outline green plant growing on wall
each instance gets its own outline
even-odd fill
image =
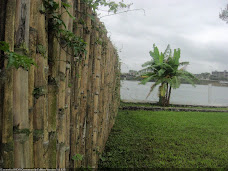
[[[38,52],[36,53],[40,53],[45,59],[46,57],[46,52],[47,52],[44,46],[40,44],[38,44],[37,47],[36,51]]]
[[[50,31],[54,31],[55,38],[56,37],[59,41],[61,46],[64,50],[67,46],[73,49],[73,54],[69,54],[73,56],[78,56],[82,57],[83,54],[86,54],[86,42],[82,39],[84,38],[76,36],[73,32],[72,32],[68,30],[67,29],[66,25],[62,19],[62,14],[66,13],[74,20],[75,20],[75,16],[74,18],[70,13],[68,9],[72,6],[67,3],[63,2],[61,2],[61,6],[66,10],[60,14],[58,12],[59,7],[59,3],[58,3],[53,0],[45,0],[43,1],[44,5],[44,9],[40,10],[40,12],[46,15],[49,19],[48,24],[48,28]],[[83,0],[82,2],[86,3],[89,6],[93,9],[94,13],[95,13],[99,6],[104,6],[109,8],[109,12],[113,12],[116,13],[118,9],[123,8],[128,8],[132,5],[130,4],[126,4],[122,1],[118,3],[114,2],[115,1],[99,0]],[[80,18],[79,17],[78,22],[79,24],[85,25],[84,19]],[[83,14],[90,17],[94,22],[95,20],[94,15],[86,14]],[[86,31],[86,26],[85,29]]]
[[[95,12],[97,11],[99,6],[109,7],[107,8],[109,9],[108,12],[118,13],[116,12],[120,9],[126,8],[130,8],[130,7],[132,4],[133,3],[129,4],[125,4],[123,0],[119,2],[112,1],[102,0],[83,0],[83,2],[90,6],[93,10]]]
[[[9,44],[3,41],[0,41],[0,51],[3,51],[5,53],[5,57],[8,59],[7,68],[15,67],[17,69],[20,67],[25,68],[23,69],[28,70],[31,66],[32,65],[36,65],[33,59],[28,57],[28,56],[23,55],[16,53],[12,51],[10,51],[9,46]]]
[[[71,54],[69,55],[76,56],[82,56],[82,54],[86,53],[85,46],[86,46],[86,42],[80,37],[77,36],[72,32],[68,30],[67,29],[66,25],[62,19],[62,15],[65,13],[67,13],[72,19],[76,19],[70,14],[71,13],[67,10],[72,6],[66,3],[62,2],[61,3],[62,7],[66,10],[60,14],[58,12],[59,8],[59,4],[53,0],[44,0],[44,9],[39,12],[43,13],[49,18],[48,23],[48,27],[49,31],[52,31],[57,39],[60,43],[61,47],[64,49],[67,47],[69,47],[73,49],[73,54]]]
[[[189,62],[181,62],[179,61],[180,57],[180,49],[176,50],[175,48],[173,54],[172,52],[169,45],[167,47],[164,53],[160,53],[158,49],[154,44],[153,46],[154,50],[150,51],[150,55],[152,58],[152,60],[147,62],[142,65],[144,67],[148,67],[146,68],[151,70],[152,71],[145,73],[146,78],[141,81],[141,84],[145,84],[149,81],[151,80],[155,80],[155,82],[151,87],[150,91],[147,98],[157,85],[161,85],[159,87],[159,104],[163,106],[168,106],[170,101],[171,91],[172,88],[177,89],[175,88],[179,88],[180,84],[180,80],[181,78],[192,84],[194,86],[197,79],[194,75],[184,69],[188,64],[189,66]],[[183,67],[179,69],[180,66],[184,66]]]
[[[73,156],[72,159],[73,160],[78,161],[82,161],[84,156],[80,154],[77,154]]]

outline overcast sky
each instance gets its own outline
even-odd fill
[[[221,71],[228,70],[228,24],[219,18],[219,13],[225,8],[228,1],[226,0],[128,0],[124,2],[133,2],[131,9],[145,9],[145,16],[143,11],[135,11],[117,15],[101,18],[101,20],[105,25],[108,31],[112,41],[119,51],[119,55],[122,63],[122,72],[128,72],[129,69],[138,70],[142,69],[141,65],[145,62],[151,60],[149,53],[153,48],[154,42],[158,47],[163,52],[169,43],[172,49],[177,48],[181,48],[181,61],[189,61],[190,65],[186,69],[193,73],[210,72],[216,70]],[[99,16],[105,16],[104,12]]]

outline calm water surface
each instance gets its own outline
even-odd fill
[[[172,104],[179,104],[200,105],[211,105],[224,106],[228,106],[228,87],[220,87],[204,85],[196,85],[196,87],[194,87],[188,84],[183,84],[177,89],[172,89],[171,99],[170,99]],[[124,100],[130,101],[153,102],[157,102],[158,100],[158,86],[157,86],[148,98],[147,100],[146,97],[149,91],[151,86],[154,83],[150,82],[145,85],[141,85],[140,86],[139,81],[131,81],[123,80],[125,81],[121,81],[121,99]]]

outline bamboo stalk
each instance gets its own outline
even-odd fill
[[[99,156],[103,150],[109,133],[113,125],[119,103],[117,99],[119,90],[118,85],[119,79],[116,74],[118,65],[118,62],[114,48],[106,35],[99,34],[100,23],[97,19],[95,27],[91,27],[91,18],[82,14],[83,13],[91,14],[91,9],[79,0],[75,1],[71,0],[66,1],[80,11],[73,14],[73,9],[69,12],[77,17],[77,19],[83,18],[88,29],[81,27],[82,25],[78,23],[74,24],[74,29],[72,20],[65,12],[62,18],[69,30],[73,30],[76,35],[83,37],[87,43],[86,48],[87,53],[86,56],[71,57],[64,50],[60,48],[58,41],[49,30],[47,40],[47,22],[44,15],[39,12],[43,4],[42,0],[33,1],[25,0],[12,1],[8,1],[8,5],[17,4],[17,10],[11,10],[7,15],[12,18],[6,24],[6,28],[10,28],[5,34],[12,50],[14,45],[12,24],[15,24],[16,31],[23,26],[25,34],[22,35],[18,30],[15,34],[16,46],[18,47],[22,44],[29,47],[31,57],[35,59],[38,67],[31,67],[29,73],[21,69],[15,71],[14,80],[14,91],[13,89],[12,70],[7,71],[8,77],[6,82],[3,106],[3,110],[0,114],[0,123],[4,123],[0,129],[1,134],[0,139],[4,145],[2,150],[4,162],[4,166],[11,167],[59,168],[89,166],[96,168]],[[31,9],[30,13],[25,20],[25,26],[21,19],[22,6],[24,8],[26,3],[31,3],[30,8],[24,10],[28,12]],[[13,121],[12,106],[14,106],[14,120],[15,136],[14,134],[15,145],[19,150],[13,150]],[[82,161],[73,161],[72,157],[79,153],[85,157]],[[14,11],[18,12],[16,22],[13,21]],[[41,54],[38,46],[43,46],[45,53]],[[104,50],[104,43],[102,47],[101,42],[107,42],[107,49]],[[13,154],[18,157],[15,161],[11,162],[14,157]],[[61,0],[56,0],[59,4],[61,8]],[[13,90],[14,92],[14,105],[13,102]],[[30,25],[30,29],[28,32],[28,25]],[[61,9],[60,14],[65,10]],[[23,53],[18,50],[17,53]],[[70,52],[71,48],[66,51]]]
[[[30,150],[29,139],[29,134],[23,132],[30,129],[29,119],[28,106],[28,71],[20,68],[14,71],[14,105],[13,109],[14,117],[14,144],[15,148],[14,153],[15,160],[14,164],[15,168],[30,168],[30,159],[29,155]],[[30,10],[30,1],[26,0],[17,1],[16,7],[15,30],[15,45],[17,48],[15,52],[22,55],[26,55],[25,50],[29,45],[29,32]]]
[[[57,143],[58,148],[57,157],[57,168],[65,168],[66,166],[66,153],[65,155],[66,147],[66,137],[65,135],[67,130],[66,129],[66,121],[67,123],[66,117],[67,113],[66,112],[66,65],[67,55],[64,49],[62,47],[60,50],[59,67],[58,71],[60,83],[59,83],[58,102],[58,107],[59,113],[58,111],[57,127],[58,125],[57,134],[57,139],[58,145]],[[61,10],[63,23],[64,22],[68,28],[69,17],[64,8],[62,6]]]
[[[102,53],[103,52],[101,56],[101,84],[100,95],[100,99],[99,104],[100,104],[99,108],[100,108],[99,110],[101,114],[101,121],[100,132],[98,140],[99,152],[101,154],[104,148],[104,139],[105,129],[104,131],[105,125],[105,114],[104,105],[105,99],[104,99],[106,95],[104,91],[105,83],[105,58],[108,50],[106,46],[107,46],[107,40],[105,36],[108,36],[106,35],[104,36],[103,39],[104,43],[103,41]]]
[[[66,87],[67,85],[66,94],[66,99],[65,99],[67,107],[66,112],[66,148],[65,159],[66,157],[66,165],[65,163],[66,168],[70,168],[72,166],[71,162],[70,153],[70,143],[71,119],[71,94],[72,90],[71,89],[71,74],[72,66],[71,68],[72,62],[71,58],[73,58],[72,56],[68,54],[67,57],[66,61],[68,62],[66,68]],[[67,19],[69,20],[68,25],[68,29],[69,31],[73,31],[73,19],[71,18]],[[74,1],[72,0],[68,0],[68,2],[71,6],[72,8],[69,9],[70,14],[73,16],[74,16],[73,11]],[[68,48],[68,52],[71,54],[73,54],[72,49]]]
[[[3,168],[14,168],[14,151],[13,130],[13,71],[14,70],[10,69],[6,71],[6,79],[4,83],[4,92],[3,109],[2,124],[3,122],[2,129],[2,152],[3,164]],[[10,50],[14,50],[14,30],[15,16],[16,4],[16,0],[12,0],[7,2],[6,11],[5,33],[5,40],[10,46]],[[6,69],[7,60],[5,60],[5,66],[4,66]]]
[[[47,156],[48,139],[48,135],[47,128],[48,130],[47,119],[47,85],[48,77],[47,79],[48,68],[47,63],[47,59],[46,57],[48,52],[47,39],[47,34],[45,28],[45,15],[41,14],[38,10],[43,6],[43,2],[42,0],[38,0],[36,6],[36,10],[37,18],[39,18],[37,25],[38,36],[37,37],[37,48],[38,50],[36,56],[36,64],[39,66],[35,68],[35,88],[33,93],[35,97],[35,101],[33,117],[33,124],[34,132],[33,130],[34,146],[34,167],[37,168],[44,168],[48,167],[46,162]],[[41,48],[43,52],[41,54],[40,52],[40,48]]]
[[[28,75],[28,98],[29,116],[30,131],[29,138],[29,149],[30,149],[29,153],[30,161],[30,168],[34,168],[33,155],[33,117],[34,99],[33,93],[35,86],[34,88],[35,82],[35,66],[31,66]],[[37,5],[37,1],[31,1],[30,6],[30,27],[29,34],[30,32],[29,39],[29,49],[31,58],[35,61],[36,57],[37,35],[38,31],[37,32],[37,27],[36,23],[37,19],[37,9],[36,11]]]
[[[75,155],[80,153],[80,114],[81,106],[80,108],[81,102],[80,100],[82,95],[81,91],[82,89],[81,85],[82,75],[82,70],[83,64],[80,58],[82,58],[82,56],[80,55],[75,58],[75,62],[77,67],[75,71],[75,76],[74,74],[75,79],[74,86],[75,84],[74,90],[75,94],[74,99],[73,115],[75,119],[73,125],[75,131],[74,132],[75,139],[74,140],[72,136],[72,144],[73,144],[71,153],[71,157],[75,156]],[[83,34],[83,27],[80,26],[82,26],[81,23],[77,23],[76,25],[75,23],[74,33],[75,31],[76,36],[82,36]],[[78,19],[81,18],[82,7],[81,7],[82,5],[80,0],[76,0],[78,1],[75,3],[77,11],[76,9],[76,15]],[[74,168],[76,168],[80,167],[80,165],[79,161],[75,161],[74,159]]]
[[[73,160],[72,159],[75,155],[80,153],[79,141],[80,123],[80,108],[81,90],[82,66],[81,57],[79,54],[78,56],[73,58],[72,61],[74,65],[72,73],[73,93],[71,107],[72,105],[72,113],[71,117],[72,117],[71,123],[72,127],[71,132],[71,149],[70,156],[72,163],[71,161],[71,166],[75,168],[78,168],[79,166],[79,161]],[[79,26],[82,24],[74,22],[73,32],[74,32],[76,36],[81,36],[83,33],[83,28]],[[80,0],[76,0],[74,5],[75,11],[75,17],[76,15],[78,20],[81,16],[81,13],[78,11],[81,11],[81,4]]]
[[[88,116],[87,110],[88,90],[88,82],[90,81],[89,78],[89,67],[90,49],[90,45],[91,23],[91,19],[89,16],[92,12],[91,8],[89,8],[85,6],[84,8],[85,11],[88,15],[85,17],[87,29],[85,29],[84,36],[85,42],[87,42],[86,48],[86,52],[87,52],[85,56],[84,63],[82,78],[82,85],[80,85],[84,88],[82,89],[83,95],[81,98],[81,119],[80,121],[82,125],[81,136],[81,150],[80,155],[81,153],[84,157],[86,154],[85,150],[86,140],[86,133],[88,128],[87,128]],[[85,168],[86,164],[85,156],[82,163],[82,164]]]
[[[3,11],[0,14],[0,41],[4,41],[5,39],[5,31],[6,17],[6,13],[7,1],[5,0],[1,1],[0,2],[0,11]],[[2,140],[3,122],[3,111],[4,101],[1,100],[0,103],[0,168],[3,168],[3,147]],[[1,71],[0,83],[0,99],[4,99],[4,78]],[[0,54],[0,68],[2,72],[5,69],[4,68],[4,55],[1,51]]]
[[[47,152],[48,158],[48,168],[52,168],[53,169],[57,167],[57,131],[56,133],[58,114],[57,116],[58,110],[58,92],[59,92],[58,88],[59,80],[57,76],[58,74],[59,61],[58,63],[60,52],[60,46],[57,39],[54,34],[53,31],[49,30],[48,33],[48,64],[49,68],[48,79],[48,135],[49,139],[48,154]],[[59,3],[61,1],[59,0],[55,0],[55,2]]]
[[[100,46],[99,42],[95,42],[96,46],[95,49],[96,47],[94,54],[95,52],[95,70],[94,68],[95,75],[94,92],[94,114],[93,127],[93,131],[92,148],[92,168],[96,168],[97,167],[98,153],[97,143],[98,133],[99,125],[98,127],[99,113],[99,102],[100,84],[100,68],[101,50],[101,44]],[[97,30],[95,34],[96,36],[96,40],[99,39],[99,35]]]
[[[88,67],[88,72],[89,70],[88,77],[88,91],[87,89],[88,94],[87,105],[88,109],[87,120],[86,141],[86,145],[85,143],[86,149],[86,162],[85,164],[87,167],[92,165],[92,142],[93,126],[94,108],[94,102],[93,104],[94,96],[94,88],[93,88],[96,76],[95,78],[94,73],[94,65],[95,57],[94,59],[95,41],[95,29],[91,30],[90,53],[90,57]],[[94,23],[93,24],[94,26]]]

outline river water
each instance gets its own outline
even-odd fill
[[[194,86],[187,84],[183,84],[177,89],[172,89],[171,97],[170,102],[172,104],[177,104],[198,105],[207,105],[224,106],[228,106],[228,87],[221,87],[205,85],[196,85],[196,87],[192,87]],[[149,82],[145,85],[141,85],[140,86],[139,81],[132,81],[122,80],[121,83],[121,100],[127,101],[142,102],[157,102],[158,100],[158,86],[157,86],[148,98],[147,100],[146,97],[149,91],[151,86],[154,83],[150,82]]]

